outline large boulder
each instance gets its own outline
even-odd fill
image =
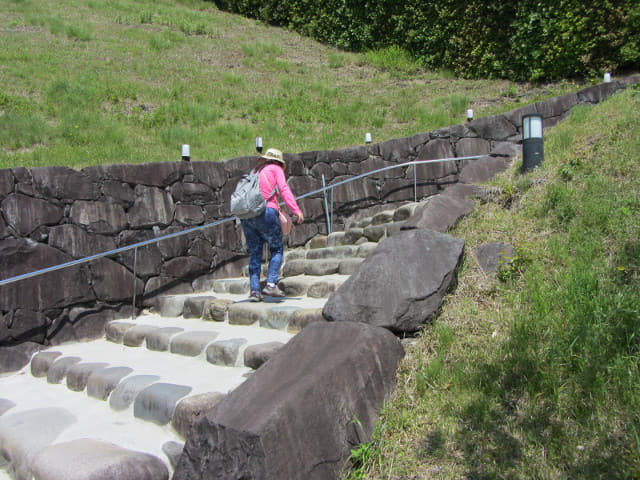
[[[474,203],[470,200],[451,195],[441,194],[432,197],[412,215],[402,227],[403,230],[419,228],[435,230],[444,233],[451,229],[459,220],[473,211]]]
[[[377,248],[361,265],[359,270],[328,298],[322,313],[330,321],[360,322],[387,328],[396,333],[414,333],[434,318],[440,307],[444,296],[456,283],[457,272],[463,256],[465,241],[431,230],[418,229],[402,231],[382,241]]]
[[[223,399],[194,425],[187,439],[184,451],[174,473],[173,480],[220,479],[228,480],[279,479],[325,480],[335,478],[347,460],[351,449],[369,440],[383,403],[395,386],[396,368],[404,353],[399,340],[386,330],[356,323],[316,323],[306,328],[291,340],[274,356],[242,384]]]

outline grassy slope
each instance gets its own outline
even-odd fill
[[[76,167],[100,164],[178,160],[182,143],[190,144],[193,160],[219,160],[253,153],[254,137],[262,135],[266,147],[274,146],[293,152],[338,148],[363,143],[365,132],[372,132],[374,141],[397,138],[463,122],[466,108],[473,107],[477,116],[508,110],[522,103],[580,88],[570,83],[534,87],[503,81],[469,81],[419,69],[411,60],[392,50],[360,55],[341,52],[284,30],[264,26],[254,21],[220,12],[210,3],[197,0],[8,0],[0,2],[0,168],[15,166],[66,165]]]
[[[519,175],[519,163],[490,185],[490,200],[478,206],[472,216],[463,220],[452,234],[467,241],[466,255],[456,292],[447,299],[439,318],[409,348],[399,376],[399,387],[385,411],[373,441],[354,452],[362,465],[351,473],[351,478],[401,479],[418,478],[458,479],[462,478],[559,479],[640,478],[640,237],[640,126],[636,120],[640,109],[640,88],[636,87],[596,107],[575,108],[568,120],[547,133],[544,165],[529,175]],[[517,247],[513,268],[503,270],[499,279],[484,276],[472,254],[474,248],[489,241],[501,241]]]

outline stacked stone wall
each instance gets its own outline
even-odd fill
[[[221,162],[172,162],[94,166],[77,171],[67,167],[17,168],[0,170],[0,279],[5,279],[229,218],[228,200],[238,178],[256,164],[257,156],[245,156]],[[212,279],[239,274],[247,259],[239,224],[228,222],[140,247],[135,255],[133,250],[0,286],[0,347],[29,342],[48,344],[102,336],[104,321],[131,315],[134,288],[137,308],[151,305],[157,295],[172,292],[188,292],[205,288]],[[636,76],[621,81],[599,85],[574,93],[532,104],[509,112],[405,138],[337,150],[286,154],[290,187],[297,196],[322,188],[323,175],[328,186],[375,169],[411,161],[467,156],[510,157],[521,151],[521,123],[523,114],[535,112],[543,113],[545,129],[556,124],[578,103],[597,103],[640,79]],[[383,204],[411,201],[414,197],[414,168],[392,169],[337,187],[333,194],[334,227],[339,228],[347,216],[357,210]],[[460,173],[468,160],[416,166],[415,174],[418,198],[428,197],[461,180]],[[307,221],[301,226],[296,226],[288,240],[290,246],[302,245],[317,234],[328,232],[322,193],[300,200]]]

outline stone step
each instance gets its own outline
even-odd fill
[[[300,275],[282,278],[279,282],[279,286],[287,295],[296,296],[305,295],[308,297],[319,299],[325,299],[349,278],[349,275],[333,274],[321,276]]]
[[[127,411],[115,411],[105,402],[64,388],[60,385],[52,385],[48,388],[42,388],[42,379],[33,377],[26,372],[3,379],[3,401],[14,403],[13,407],[6,410],[0,416],[0,449],[6,457],[4,466],[0,468],[0,478],[31,478],[34,473],[38,479],[59,480],[74,478],[108,478],[152,480],[168,478],[184,440],[174,429],[134,417]],[[113,472],[115,476],[101,476],[105,472]],[[71,475],[69,468],[73,468],[76,475]],[[171,459],[172,445],[174,453]]]
[[[364,261],[364,258],[345,258],[343,259],[300,259],[287,261],[283,267],[283,278],[292,277],[300,275],[320,276],[336,274],[347,275],[351,275],[356,272],[361,263]]]
[[[228,304],[224,321],[219,322],[180,317],[168,317],[161,314],[148,314],[138,317],[135,322],[124,320],[111,321],[106,326],[105,338],[110,342],[132,348],[141,347],[151,351],[197,358],[216,365],[231,366],[243,366],[243,353],[246,348],[268,342],[286,343],[293,334],[286,331],[294,314],[298,310],[309,307],[309,302],[297,305],[271,302],[249,303],[245,297],[243,301]],[[321,302],[316,301],[312,303],[315,308],[321,308]]]
[[[329,247],[307,248],[294,249],[287,253],[285,257],[285,262],[290,261],[304,259],[334,259],[357,258],[366,258],[378,247],[378,242],[365,242],[359,245],[340,245]]]

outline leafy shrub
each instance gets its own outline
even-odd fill
[[[421,59],[424,64],[433,69],[449,69],[462,77],[502,77],[520,80],[538,80],[577,76],[600,76],[602,72],[633,67],[640,63],[640,6],[634,0],[595,0],[587,4],[577,0],[501,2],[442,0],[408,0],[404,2],[360,0],[277,0],[213,0],[219,8],[277,25],[288,27],[301,33],[346,49],[361,51],[393,46]]]

